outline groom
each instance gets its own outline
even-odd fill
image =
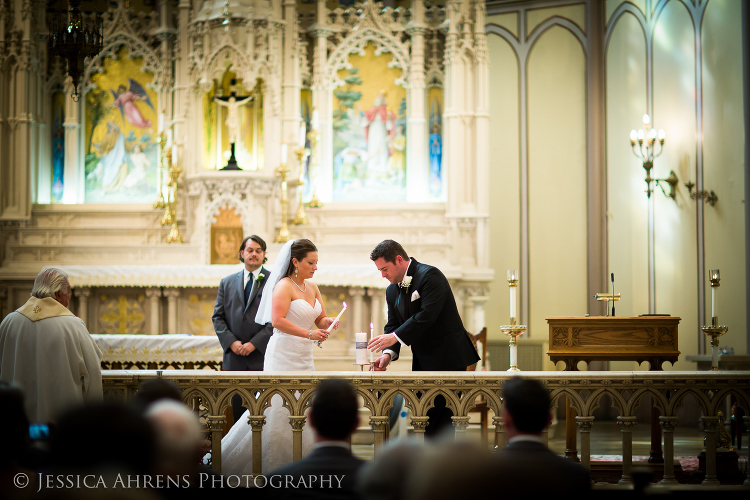
[[[214,328],[224,352],[223,361],[223,370],[232,371],[263,371],[265,348],[274,331],[271,324],[261,325],[254,322],[265,284],[270,273],[262,266],[266,261],[266,242],[258,236],[252,235],[243,239],[239,252],[239,259],[244,265],[244,269],[221,280],[219,287],[214,313],[212,317]],[[235,396],[232,400],[235,422],[243,413],[240,396]]]
[[[382,351],[382,355],[375,361],[375,371],[384,371],[390,362],[397,360],[402,344],[411,346],[413,355],[412,371],[465,371],[466,367],[477,362],[479,357],[469,338],[460,318],[455,300],[446,277],[436,268],[409,258],[401,245],[393,240],[385,240],[376,246],[370,257],[383,277],[392,283],[386,288],[386,298],[388,309],[388,321],[384,329],[386,333],[371,340],[367,348],[374,351]]]

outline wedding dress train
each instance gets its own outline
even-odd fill
[[[289,411],[283,407],[282,397],[276,393],[271,400],[271,406],[265,410],[266,422],[262,430],[262,444],[263,456],[262,473],[267,474],[280,467],[292,462],[293,437],[289,417]],[[289,335],[274,328],[274,333],[269,341],[264,358],[264,371],[314,371],[312,352],[312,342],[305,338]],[[252,432],[248,420],[249,410],[245,412],[222,440],[222,475],[252,475]],[[290,304],[286,318],[297,326],[308,329],[314,326],[314,321],[320,314],[323,308],[316,298],[314,307],[303,299],[295,299]],[[307,422],[302,433],[302,451],[304,456],[311,452],[314,436]]]

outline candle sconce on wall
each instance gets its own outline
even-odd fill
[[[688,181],[685,185],[689,192],[691,199],[695,201],[699,200],[703,200],[704,203],[707,203],[713,207],[716,203],[718,201],[718,197],[713,190],[709,191],[704,189],[705,190],[697,190],[693,192],[695,185],[692,181]]]
[[[665,141],[665,133],[663,129],[657,130],[651,127],[650,117],[646,114],[643,117],[644,128],[637,130],[639,131],[632,130],[630,134],[631,147],[635,156],[640,158],[643,163],[643,167],[646,171],[647,195],[650,198],[653,191],[652,185],[652,181],[661,188],[664,195],[674,200],[676,199],[676,189],[679,181],[674,171],[670,170],[670,175],[665,179],[655,179],[651,177],[654,159],[662,154]],[[658,153],[656,151],[656,143],[657,139],[660,147]],[[636,142],[639,146],[639,151],[636,152],[635,148]],[[669,185],[669,193],[665,188],[664,184]]]

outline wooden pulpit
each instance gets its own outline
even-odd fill
[[[678,324],[681,318],[664,315],[649,315],[636,317],[554,317],[546,318],[549,325],[549,349],[547,353],[553,362],[564,361],[566,365],[566,371],[577,371],[577,362],[582,361],[635,361],[639,363],[649,361],[651,371],[661,371],[663,362],[668,361],[674,364],[678,359]],[[659,410],[652,406],[651,415],[651,448],[649,463],[663,463],[663,455],[661,447],[661,430],[658,422]],[[568,399],[566,414],[566,445],[565,456],[577,461],[575,412]]]
[[[650,370],[661,370],[663,362],[668,361],[674,364],[678,359],[680,353],[678,349],[678,324],[681,318],[665,315],[651,315],[635,317],[551,317],[546,319],[549,325],[549,348],[547,352],[552,362],[565,361],[567,371],[576,371],[578,361],[635,361],[640,363],[647,360],[650,364]]]

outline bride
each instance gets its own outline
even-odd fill
[[[272,323],[274,332],[267,346],[264,358],[264,371],[314,371],[312,352],[312,341],[325,341],[329,335],[325,330],[333,324],[336,319],[326,316],[319,289],[314,283],[305,281],[312,278],[317,268],[318,255],[316,246],[308,239],[291,240],[280,250],[265,290],[273,289],[273,294],[263,294],[255,321],[260,324]],[[263,473],[268,473],[282,466],[292,462],[292,429],[281,396],[277,394],[271,398],[271,406],[265,410],[266,422],[262,429]],[[252,454],[251,429],[247,419],[250,411],[246,411],[222,440],[222,475],[243,475],[252,473]],[[303,432],[302,455],[311,452],[313,440],[309,425],[305,425]]]

